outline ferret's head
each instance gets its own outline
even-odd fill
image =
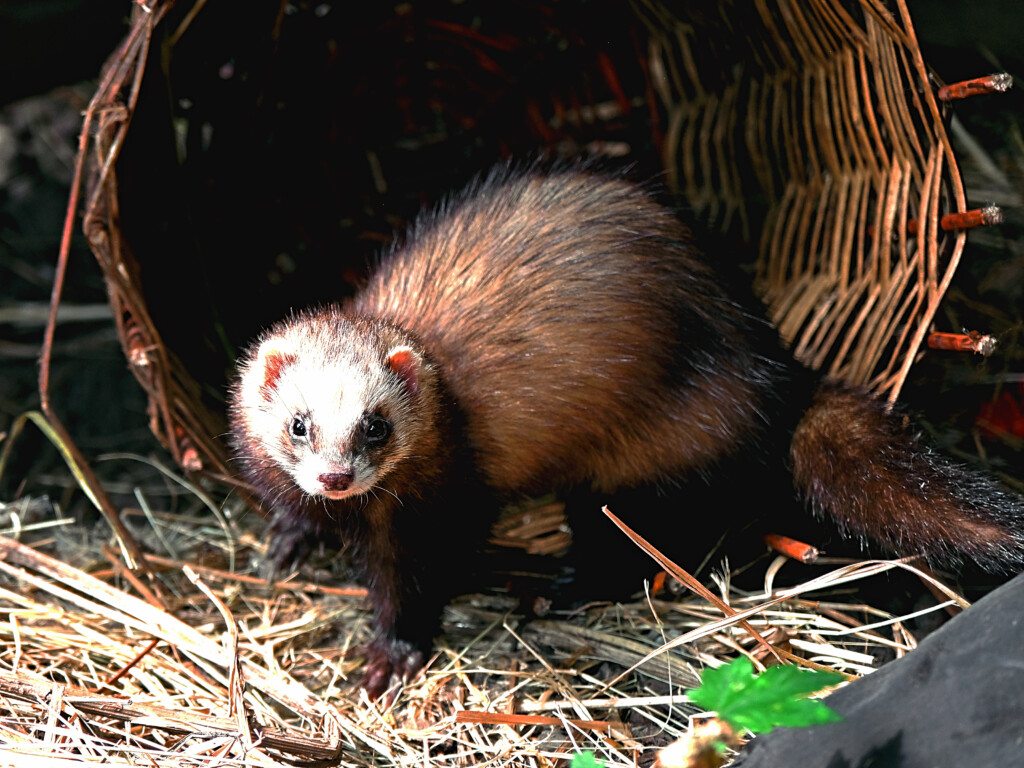
[[[416,447],[432,423],[432,403],[428,402],[436,373],[420,348],[394,327],[345,316],[335,309],[295,316],[273,327],[241,362],[241,377],[232,394],[232,416],[239,456],[252,475],[274,474],[273,469],[283,470],[305,494],[315,498],[342,499],[376,491],[395,492],[388,480],[404,462],[421,451]]]

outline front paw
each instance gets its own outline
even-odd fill
[[[396,687],[389,697],[388,704],[392,702],[397,691],[397,685],[408,681],[423,667],[425,659],[423,652],[416,646],[408,641],[399,640],[377,639],[366,650],[366,665],[362,684],[370,698],[376,700],[395,685]]]
[[[266,531],[267,545],[266,555],[260,567],[260,572],[263,577],[272,581],[295,570],[305,562],[313,547],[315,538],[308,525],[302,522],[292,521],[290,525],[279,525],[276,517]]]
[[[305,563],[309,556],[320,546],[337,547],[339,543],[336,535],[302,515],[286,511],[277,511],[271,519],[264,534],[267,545],[266,555],[260,565],[260,575],[269,580],[273,580],[292,573]]]

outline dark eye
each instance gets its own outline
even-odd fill
[[[392,431],[392,424],[387,420],[379,416],[369,417],[363,428],[365,439],[369,445],[381,445],[388,439]]]
[[[290,427],[290,433],[293,438],[305,438],[308,434],[308,430],[306,422],[302,417],[298,415],[294,417]]]

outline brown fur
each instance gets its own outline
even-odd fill
[[[436,357],[467,420],[467,436],[488,485],[501,491],[538,492],[586,482],[605,490],[675,478],[710,467],[756,434],[758,411],[770,387],[770,376],[747,346],[748,317],[726,297],[690,241],[689,232],[675,216],[624,181],[576,174],[553,177],[519,177],[461,203],[455,216],[420,225],[405,247],[388,257],[348,309],[357,315],[383,317],[417,334]]]
[[[795,487],[816,511],[833,519],[847,534],[879,542],[891,551],[903,554],[925,554],[938,563],[954,563],[966,557],[993,568],[1022,562],[1021,501],[987,478],[970,471],[921,444],[904,419],[882,403],[853,388],[834,383],[822,383],[794,434],[790,450]]]

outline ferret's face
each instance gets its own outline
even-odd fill
[[[376,491],[389,492],[388,475],[411,451],[410,419],[403,418],[417,392],[419,357],[409,348],[401,345],[383,353],[366,344],[345,347],[334,338],[329,345],[308,334],[267,338],[244,369],[239,390],[239,412],[246,421],[249,433],[259,444],[260,451],[293,479],[296,486],[310,496],[338,500]]]
[[[385,404],[373,404],[363,401],[353,387],[337,387],[338,379],[329,370],[303,377],[301,368],[296,371],[297,376],[282,375],[280,384],[297,392],[295,397],[279,394],[287,404],[287,415],[283,406],[277,416],[283,423],[278,438],[280,453],[278,460],[290,473],[299,487],[309,495],[340,499],[370,491],[378,479],[395,427],[388,417]],[[334,391],[305,393],[317,386],[329,383]]]

